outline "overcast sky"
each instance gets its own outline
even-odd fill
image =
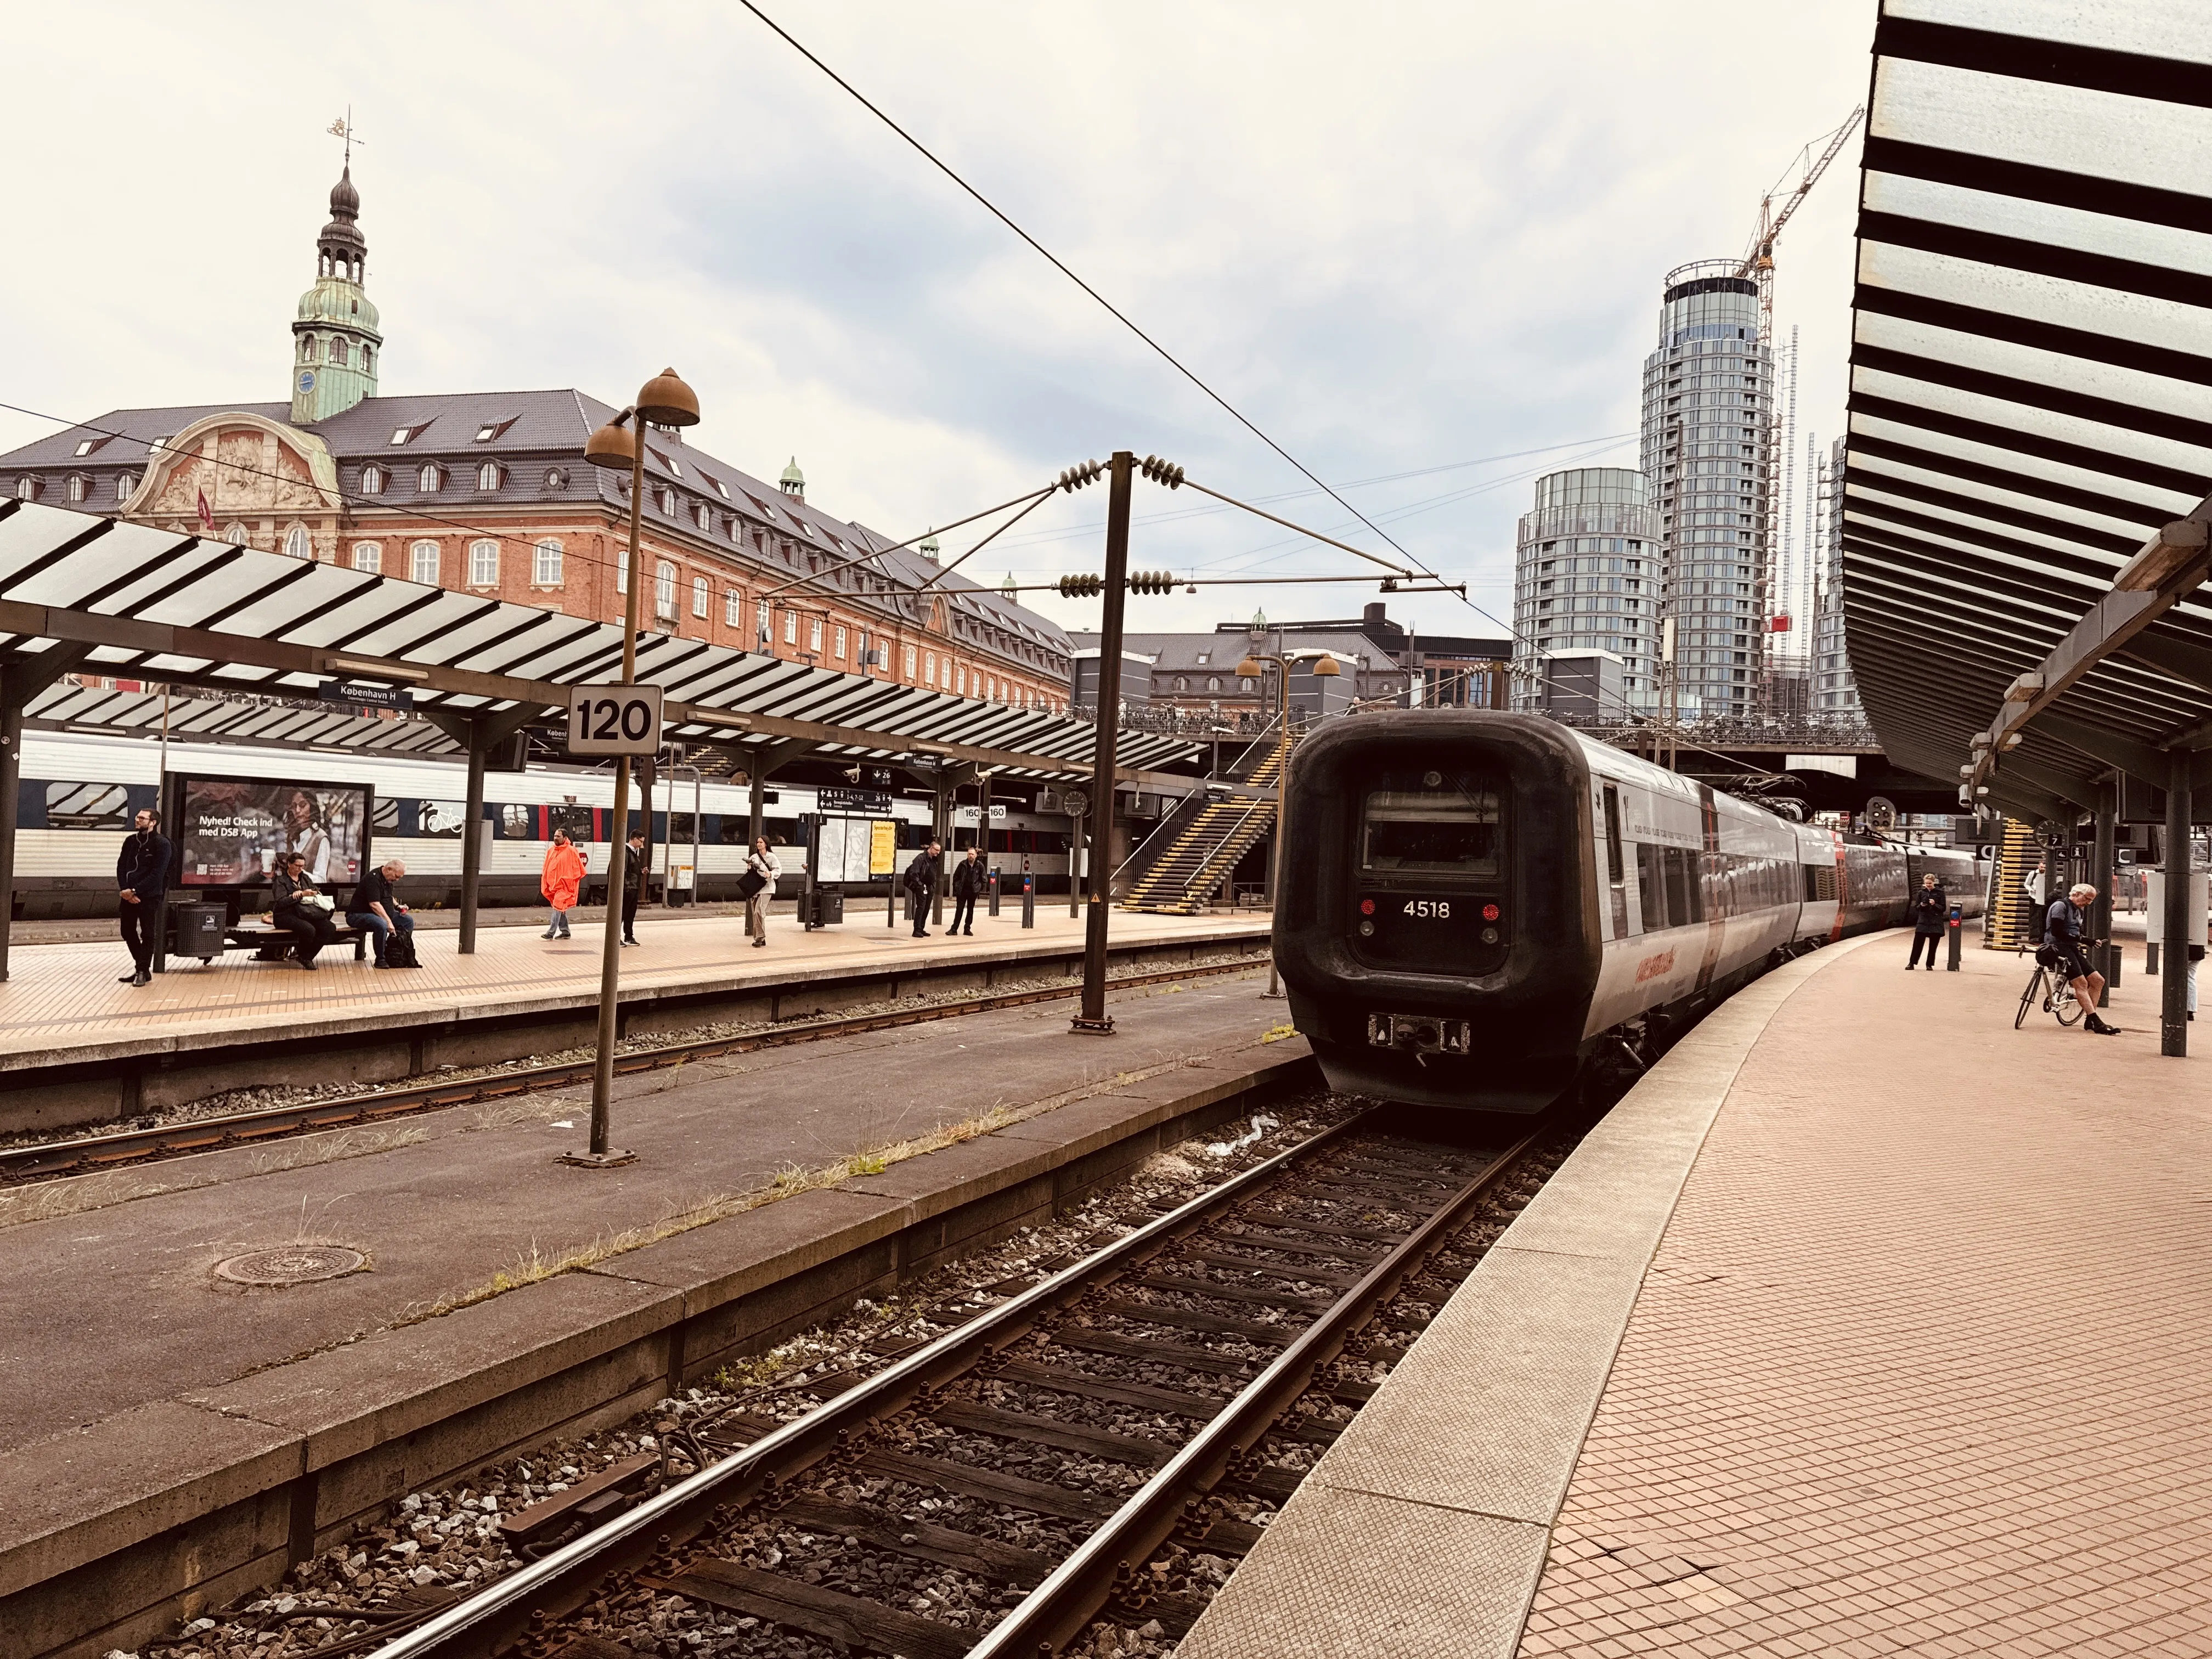
[[[75,419],[121,406],[283,398],[293,314],[340,161],[326,127],[349,103],[365,145],[355,155],[388,393],[575,386],[617,404],[665,363],[686,375],[705,409],[694,442],[765,478],[797,454],[815,502],[899,538],[962,516],[1118,447],[1165,454],[1211,485],[1388,552],[1309,485],[755,19],[736,6],[386,6],[350,13],[215,3],[188,9],[76,4],[15,15],[0,131],[13,214],[0,279],[0,401]],[[1638,370],[1672,265],[1742,251],[1764,190],[1866,94],[1874,0],[1312,5],[773,4],[766,9],[1413,553],[1510,617],[1512,535],[1536,472],[1578,463],[1634,465]],[[1777,332],[1802,330],[1799,436],[1840,430],[1856,173],[1855,141],[1783,238]],[[1346,572],[1356,561],[1140,483],[1132,564],[1192,574]],[[1052,501],[965,568],[988,580],[1099,568],[1105,495]],[[1355,614],[1372,586],[1231,587],[1131,602],[1132,627],[1206,627],[1264,605],[1273,617]],[[1392,600],[1429,633],[1503,632],[1454,599]],[[1096,602],[1039,603],[1068,627],[1096,626]],[[0,448],[52,428],[0,410]]]

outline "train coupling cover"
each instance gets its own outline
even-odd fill
[[[1368,1036],[1370,1046],[1417,1054],[1426,1053],[1469,1054],[1473,1049],[1471,1021],[1407,1014],[1372,1013],[1368,1018]]]

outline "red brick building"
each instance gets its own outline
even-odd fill
[[[585,440],[617,410],[574,389],[380,397],[380,319],[361,287],[366,256],[349,176],[331,192],[332,219],[318,240],[318,277],[295,318],[291,402],[116,410],[0,457],[0,491],[602,621],[622,619],[630,478],[586,464]],[[809,504],[795,460],[773,487],[662,429],[648,428],[640,618],[644,628],[982,700],[1064,709],[1071,642],[1048,619],[935,564],[934,551],[892,550],[890,538]]]

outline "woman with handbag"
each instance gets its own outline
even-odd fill
[[[740,878],[737,887],[746,905],[746,930],[756,949],[766,947],[765,915],[782,870],[765,836],[758,836],[747,857],[745,872]]]
[[[313,878],[306,872],[307,854],[299,849],[286,853],[282,866],[272,877],[271,923],[276,928],[291,933],[297,942],[292,948],[301,968],[314,970],[316,954],[335,938],[331,897],[317,890]]]

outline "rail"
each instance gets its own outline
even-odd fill
[[[1103,1610],[1188,1626],[1190,1598],[1148,1591],[1135,1573],[1214,1486],[1243,1486],[1279,1502],[1296,1477],[1255,1463],[1256,1449],[1351,1340],[1477,1216],[1483,1200],[1546,1130],[1539,1127],[1504,1150],[1474,1153],[1387,1136],[1365,1115],[1348,1120],[1246,1171],[897,1358],[794,1421],[779,1426],[458,1605],[434,1613],[380,1650],[380,1659],[486,1659],[524,1640],[530,1654],[554,1654],[564,1644],[558,1624],[627,1574],[633,1584],[875,1650],[996,1659],[1057,1654]],[[948,1544],[1018,1565],[1032,1587],[988,1633],[931,1620],[700,1550],[746,1523],[751,1505],[820,1504],[795,1485],[805,1470],[835,1481],[858,1471],[969,1497],[1003,1487],[1012,1507],[1098,1521],[1062,1560],[940,1528],[880,1526],[871,1545],[939,1561]],[[1212,1330],[1277,1352],[1254,1361],[1173,1341],[1121,1340],[1139,1356],[1232,1383],[1230,1399],[1204,1399],[1056,1367],[1009,1364],[1001,1352],[1110,1286],[1177,1289],[1251,1314],[1256,1303],[1306,1318],[1300,1327],[1197,1315],[1172,1304],[1138,1304],[1139,1322],[1164,1330]],[[881,1426],[910,1411],[1042,1446],[1112,1442],[1155,1472],[1125,1500],[875,1447]],[[1176,1448],[947,1400],[947,1385],[970,1376],[1022,1381],[1028,1371],[1047,1373],[1043,1389],[1185,1401],[1200,1424]],[[1296,1255],[1271,1265],[1231,1255],[1225,1261],[1296,1285],[1344,1287],[1324,1306],[1292,1288],[1249,1289],[1224,1281],[1146,1270],[1155,1259],[1178,1251],[1190,1262],[1224,1261],[1224,1252],[1194,1248],[1194,1237],[1226,1219],[1240,1225],[1207,1240]],[[1319,1225],[1245,1206],[1261,1199],[1408,1218],[1403,1230]],[[1074,1350],[1121,1353],[1096,1322],[1063,1328]],[[1372,1385],[1323,1384],[1340,1400],[1364,1399]],[[1350,1264],[1350,1273],[1309,1266],[1316,1255]],[[1480,1168],[1451,1171],[1454,1155]],[[611,1651],[592,1637],[583,1650]]]

